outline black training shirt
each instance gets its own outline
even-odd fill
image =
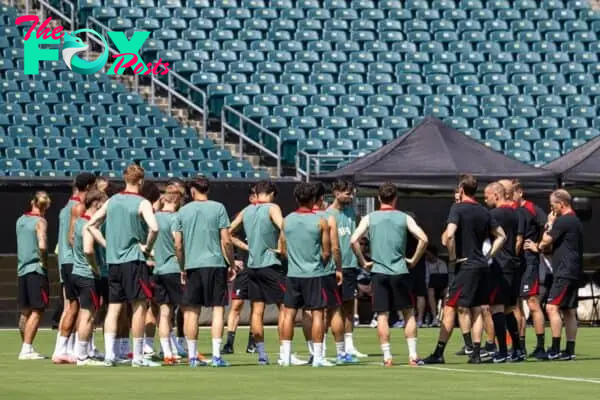
[[[569,213],[558,217],[555,221],[552,228],[548,234],[553,238],[553,247],[552,264],[553,274],[555,278],[564,278],[576,280],[580,278],[583,268],[583,227],[577,216],[573,213]]]
[[[452,223],[457,225],[457,230],[455,235],[457,259],[467,258],[467,261],[460,265],[460,268],[488,268],[487,260],[484,256],[482,250],[483,243],[489,236],[491,229],[498,226],[496,222],[492,221],[490,214],[486,208],[480,204],[471,200],[467,200],[460,203],[452,204],[447,221],[448,225]]]
[[[509,205],[505,206],[499,206],[489,211],[492,218],[498,225],[502,227],[506,235],[506,239],[501,249],[499,250],[494,258],[495,263],[504,270],[510,270],[515,269],[518,265],[518,258],[516,252],[516,247],[517,235],[522,234],[519,230],[519,223],[520,219],[515,208]]]
[[[541,238],[544,231],[544,226],[547,220],[547,215],[545,211],[530,201],[524,201],[521,206],[517,209],[522,217],[524,222],[523,231],[523,239],[533,241],[537,243]],[[528,250],[524,250],[520,253],[521,267],[523,269],[530,268],[536,270],[539,268],[539,254]]]

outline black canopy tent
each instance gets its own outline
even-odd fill
[[[584,145],[580,146],[557,159],[546,165],[545,168],[561,176],[563,183],[577,184],[582,183],[590,185],[600,183],[600,137],[596,137]]]
[[[390,180],[402,189],[415,190],[452,190],[456,185],[458,176],[462,173],[470,173],[476,176],[483,184],[504,178],[518,178],[530,190],[549,190],[556,186],[557,178],[554,172],[529,166],[490,149],[480,143],[433,117],[426,117],[420,124],[376,151],[358,159],[336,171],[316,177],[321,180],[329,181],[341,178],[350,179],[361,186],[376,187]]]

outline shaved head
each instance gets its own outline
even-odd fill
[[[561,203],[567,206],[570,206],[572,198],[568,191],[567,191],[563,189],[559,189],[551,193],[551,200],[553,200],[558,203]]]
[[[490,207],[497,207],[499,202],[502,202],[505,198],[505,189],[499,182],[494,182],[487,185],[484,191],[484,195],[486,204]]]
[[[504,199],[508,200],[513,201],[514,193],[513,195],[514,191],[513,181],[508,179],[503,179],[497,182],[504,188]]]

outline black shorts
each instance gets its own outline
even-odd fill
[[[385,312],[411,309],[415,307],[416,303],[416,299],[413,290],[413,286],[414,280],[411,274],[391,275],[372,273],[372,299],[373,303],[372,312]]]
[[[36,272],[32,272],[18,277],[18,305],[21,310],[26,309],[43,310],[48,306],[49,300],[49,282],[47,276]]]
[[[224,306],[228,305],[227,268],[223,267],[209,267],[207,268],[198,268],[187,270],[187,280],[184,288],[182,300],[182,305],[197,307],[209,307]]]
[[[417,297],[426,297],[427,295],[427,286],[425,280],[425,278],[420,276],[414,276],[413,279],[413,288],[412,293]]]
[[[346,268],[342,270],[343,274],[343,282],[341,286],[341,293],[342,301],[345,302],[352,301],[356,298],[358,291],[357,287],[358,283],[358,279],[359,271],[357,268]]]
[[[72,262],[67,264],[62,264],[60,272],[63,283],[64,292],[66,299],[71,301],[76,300],[78,296],[77,297],[76,291],[73,286],[72,277],[73,266]]]
[[[287,277],[286,282],[286,288],[283,302],[286,308],[296,309],[315,310],[323,309],[327,308],[327,297],[325,289],[325,281],[324,277],[309,277],[305,278],[291,277]]]
[[[99,294],[96,289],[97,285],[96,279],[83,277],[78,275],[72,274],[71,276],[73,288],[78,300],[81,309],[90,310],[96,312],[99,310],[101,303]]]
[[[447,297],[447,305],[451,307],[459,307],[470,308],[485,305],[489,305],[490,292],[489,285],[489,270],[486,268],[466,268],[462,267],[456,272],[455,276],[450,285]]]
[[[181,283],[181,273],[170,273],[168,274],[153,275],[154,289],[154,299],[157,304],[162,305],[169,305],[173,306],[181,304],[183,292],[183,287]]]
[[[248,269],[244,269],[239,273],[237,274],[233,282],[231,298],[237,300],[248,300],[248,296],[249,290],[248,288],[249,284]]]
[[[342,295],[341,297],[342,286],[338,286],[337,283],[335,274],[331,274],[323,277],[324,283],[324,291],[325,299],[327,304],[327,308],[332,309],[339,308],[342,304]]]
[[[561,310],[565,310],[576,309],[578,306],[578,292],[579,286],[577,280],[569,279],[559,277],[553,279],[553,282],[549,292],[547,303],[552,305],[559,306]]]
[[[428,289],[433,289],[437,291],[435,292],[442,291],[448,287],[449,281],[449,275],[447,274],[439,274],[435,273],[437,274],[431,274],[429,277]]]
[[[490,283],[490,305],[503,305],[507,307],[513,307],[517,305],[517,299],[519,298],[520,286],[519,272],[518,269],[509,269],[503,270],[494,268],[490,273],[491,280]]]
[[[144,300],[152,298],[152,291],[149,276],[149,269],[144,261],[139,260],[118,264],[111,264],[109,267],[109,274],[108,278],[109,288],[109,303],[117,303],[130,302],[136,300]]]
[[[520,297],[527,298],[539,295],[542,282],[540,282],[540,264],[539,255],[535,253],[526,252],[524,256],[525,264],[525,268],[521,277],[520,288]]]
[[[278,265],[260,268],[248,268],[248,299],[252,301],[261,301],[267,304],[280,304],[283,302],[286,285],[286,278],[282,267]]]
[[[101,277],[100,279],[96,279],[96,292],[100,298],[101,300],[101,305],[107,305],[109,301],[109,289],[108,278],[106,277]]]

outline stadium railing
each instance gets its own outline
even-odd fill
[[[166,84],[152,74],[144,75],[134,74],[135,88],[138,92],[141,79],[148,79],[150,84],[151,92],[150,103],[154,105],[158,96],[158,88],[165,90],[167,95],[167,107],[170,114],[173,108],[173,97],[182,102],[195,111],[202,115],[202,128],[201,133],[203,138],[206,138],[206,132],[208,121],[208,99],[205,92],[178,74],[171,70],[167,75],[167,82]],[[95,18],[89,17],[86,23],[86,27],[96,31],[106,37],[106,33],[111,30]],[[201,96],[202,102],[202,107],[198,106],[192,99],[192,92],[197,93]],[[183,96],[180,92],[174,89],[174,84],[179,87],[184,87],[188,89],[188,97]],[[93,35],[87,35],[87,38],[99,45],[103,45],[101,41]],[[120,54],[114,47],[109,47],[110,54]]]
[[[343,161],[351,161],[362,156],[356,155],[350,155],[346,154],[342,156],[340,155],[312,154],[305,151],[297,151],[296,164],[297,177],[309,181],[311,176],[319,176],[321,173],[330,172],[334,169],[338,169],[338,164]]]
[[[246,143],[250,144],[269,156],[276,159],[276,177],[281,177],[282,143],[280,136],[270,131],[251,119],[246,117],[241,113],[233,108],[225,105],[221,110],[221,142],[225,144],[225,138],[227,134],[233,134],[237,136],[239,141],[239,146],[240,158],[243,153],[244,145]],[[247,134],[247,129],[250,125],[257,136],[258,141],[254,139]],[[267,138],[274,141],[275,147],[274,151],[270,149],[265,142]]]

